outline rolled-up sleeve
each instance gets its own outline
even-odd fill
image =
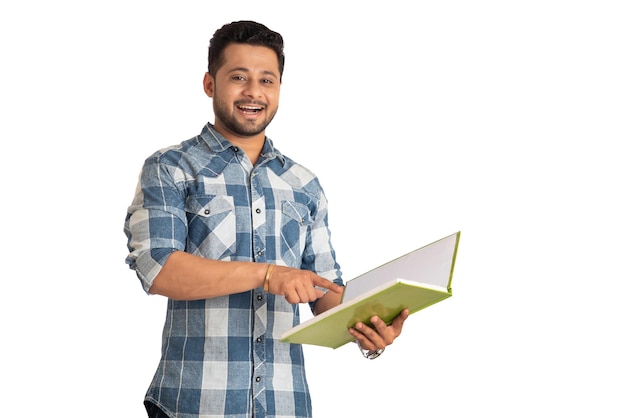
[[[145,291],[149,292],[150,287],[171,253],[178,250],[184,250],[186,246],[187,224],[184,205],[185,201],[184,195],[177,186],[176,170],[163,159],[161,154],[156,154],[145,161],[133,201],[128,209],[124,227],[129,253],[126,258],[126,262],[136,273]]]

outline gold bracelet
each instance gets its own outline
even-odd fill
[[[266,272],[264,283],[264,285],[263,287],[265,292],[269,292],[269,284],[270,278],[274,265],[275,264],[270,264]]]

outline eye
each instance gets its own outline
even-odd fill
[[[231,80],[236,81],[246,81],[245,77],[241,75],[235,75],[231,77]]]

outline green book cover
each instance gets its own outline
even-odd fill
[[[342,301],[339,305],[296,326],[281,336],[281,341],[290,343],[307,344],[336,348],[354,340],[347,330],[360,321],[369,325],[371,316],[377,315],[388,324],[405,308],[409,308],[411,314],[452,296],[452,278],[460,234],[458,232],[380,266],[373,270],[347,282]]]

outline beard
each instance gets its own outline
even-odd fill
[[[230,111],[232,105],[230,105],[216,97],[213,98],[213,108],[216,120],[220,120],[224,127],[234,134],[241,137],[254,136],[263,132],[273,119],[278,109],[275,109],[273,113],[267,113],[267,106],[263,102],[264,111],[267,117],[263,120],[247,121],[240,122],[236,117],[236,113]]]

